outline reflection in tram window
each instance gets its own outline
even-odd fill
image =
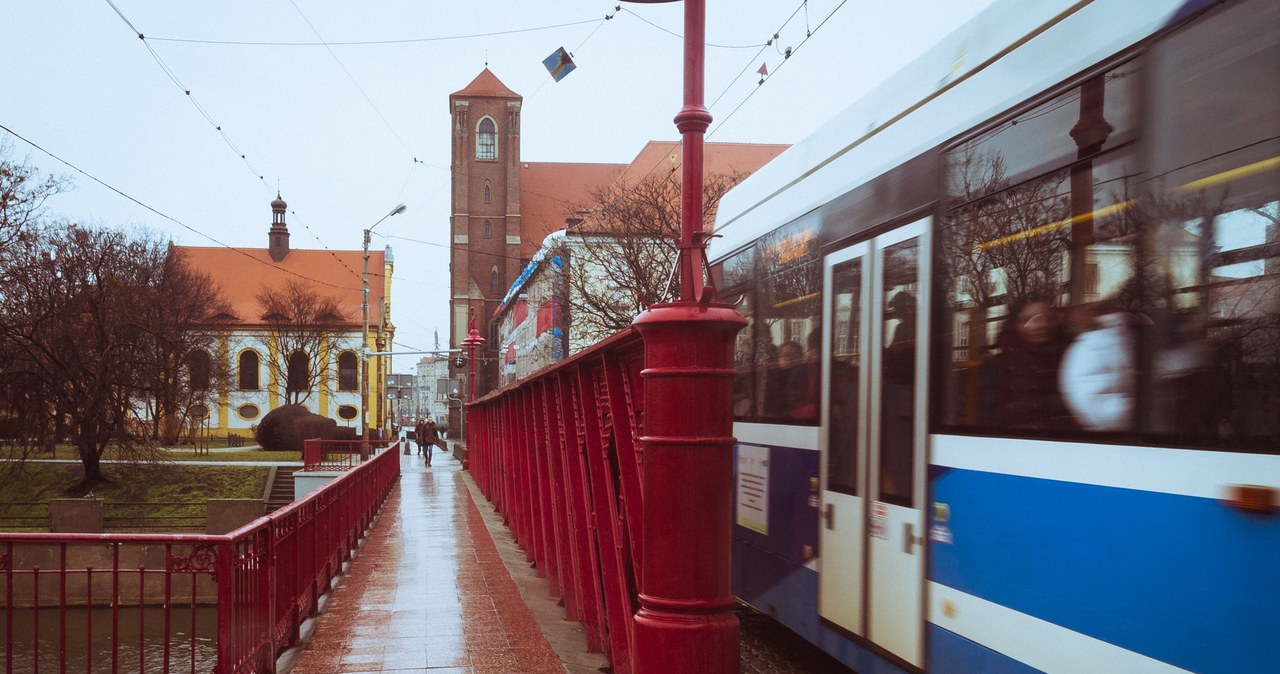
[[[817,253],[815,220],[803,219],[763,237],[758,247],[739,253],[715,269],[727,300],[735,302],[749,324],[737,337],[735,351],[734,418],[739,421],[767,421],[779,423],[817,425],[820,380],[819,359],[821,348],[821,261]]]
[[[862,259],[854,259],[838,264],[833,268],[830,292],[831,312],[831,354],[828,398],[830,402],[827,449],[828,473],[828,489],[858,496],[857,469],[858,406],[861,298],[862,278]]]
[[[913,505],[914,438],[916,398],[916,342],[918,338],[918,304],[916,296],[919,267],[917,240],[913,239],[885,248],[883,256],[883,284],[885,307],[882,331],[884,345],[881,368],[880,403],[880,500],[909,507]]]
[[[1007,134],[989,130],[947,153],[951,206],[939,234],[944,327],[951,333],[938,347],[948,349],[938,398],[941,427],[986,433],[1049,437],[1114,436],[1117,440],[1270,451],[1280,448],[1280,121],[1253,113],[1278,107],[1280,65],[1267,45],[1274,38],[1247,25],[1218,26],[1208,21],[1175,34],[1152,50],[1151,108],[1158,109],[1142,142],[1150,144],[1145,154],[1113,141],[1129,118],[1112,116],[1132,106],[1113,99],[1128,95],[1129,65],[1083,81],[1074,89],[1017,117],[1035,119],[1037,132],[1076,143],[1077,155],[1014,178],[1006,167],[1025,163],[1013,137],[1032,126],[1009,123]],[[1044,345],[1035,359],[1017,353],[1031,333],[1018,331],[1034,314],[1054,317],[1042,325]],[[1240,97],[1225,107],[1214,93],[1226,90]],[[1032,381],[1014,386],[1011,377],[1030,374]],[[1047,385],[1056,367],[1057,394]]]

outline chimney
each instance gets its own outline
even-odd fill
[[[285,213],[287,205],[278,192],[276,199],[271,202],[273,214],[272,224],[269,233],[269,253],[274,262],[281,262],[287,255],[289,251],[289,234],[285,221]]]

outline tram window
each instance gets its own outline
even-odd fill
[[[748,323],[736,336],[734,354],[735,377],[734,386],[733,413],[735,420],[744,421],[755,420],[759,415],[759,402],[762,398],[763,379],[757,375],[757,365],[763,366],[769,362],[766,349],[758,348],[755,302],[756,253],[754,248],[748,248],[712,268],[712,278],[724,300],[734,305]]]
[[[858,496],[857,447],[859,416],[859,375],[861,344],[861,292],[863,285],[863,259],[855,258],[836,265],[832,271],[832,280],[829,298],[832,320],[829,327],[831,350],[828,395],[830,402],[829,422],[827,432],[828,489]]]
[[[1138,175],[1125,151],[1108,152],[1016,184],[1000,181],[1000,156],[981,156],[965,145],[951,154],[949,185],[963,187],[939,232],[941,288],[948,288],[939,325],[951,332],[938,340],[938,425],[941,429],[991,434],[1275,452],[1280,448],[1280,136],[1280,66],[1275,27],[1280,24],[1280,11],[1273,3],[1248,1],[1220,7],[1168,37],[1145,54],[1153,113],[1143,135],[1144,174]]]
[[[916,347],[918,336],[918,321],[917,282],[919,271],[919,247],[916,238],[885,248],[883,258],[883,302],[885,309],[881,328],[884,345],[881,361],[879,395],[880,399],[879,494],[881,500],[905,506],[912,506],[913,498],[916,392]]]
[[[1006,188],[1012,183],[1076,160],[1084,149],[1087,155],[1116,148],[1134,139],[1137,126],[1137,91],[1139,62],[1135,60],[1093,77],[1044,103],[1016,114],[971,139],[948,155],[954,169],[949,172],[949,194],[977,197]],[[978,163],[980,170],[966,170],[965,163]]]
[[[821,260],[817,252],[816,219],[805,218],[763,237],[760,249],[761,279],[758,289],[754,338],[756,351],[755,376],[762,383],[758,400],[760,420],[778,423],[812,425],[818,423],[821,336]]]

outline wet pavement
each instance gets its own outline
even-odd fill
[[[582,626],[563,618],[563,609],[549,593],[546,579],[538,577],[494,510],[451,454],[436,452],[430,468],[420,456],[401,456],[402,479],[344,575],[324,603],[321,614],[304,626],[304,645],[285,654],[279,663],[284,674],[353,674],[373,672],[448,674],[592,674],[611,671],[604,655],[588,652]],[[849,671],[767,617],[744,608],[739,611],[743,638],[741,671],[767,673],[845,672]]]

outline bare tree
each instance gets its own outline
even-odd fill
[[[279,384],[285,393],[285,404],[297,404],[309,399],[312,393],[332,384],[322,365],[329,360],[329,341],[335,333],[342,331],[349,321],[334,298],[320,295],[308,285],[299,281],[289,281],[282,287],[265,289],[256,295],[263,317],[277,347],[266,360],[268,376]]]
[[[145,336],[138,365],[145,387],[143,402],[152,421],[150,434],[164,445],[176,444],[194,406],[202,404],[207,407],[218,392],[229,384],[231,374],[229,360],[217,351],[218,326],[209,322],[210,317],[227,311],[227,305],[213,279],[192,269],[181,252],[170,245],[167,254],[161,263],[156,281],[147,288],[152,300],[144,305],[144,323],[152,327]]]
[[[0,138],[0,251],[5,249],[24,233],[29,232],[39,223],[42,216],[44,203],[49,198],[69,188],[69,181],[65,178],[52,175],[42,178],[36,169],[26,161],[18,162],[10,159],[12,152],[12,142],[6,138]]]
[[[107,481],[100,462],[110,447],[114,458],[135,462],[158,459],[155,441],[139,429],[140,403],[151,389],[147,350],[170,326],[158,324],[154,306],[176,292],[173,274],[166,275],[168,246],[153,237],[72,225],[56,225],[36,235],[19,237],[10,246],[2,278],[4,290],[0,297],[0,351],[6,356],[3,383],[4,408],[23,422],[15,459],[19,460],[66,437],[74,443],[85,471],[79,489]]]
[[[680,172],[674,169],[668,172],[651,174],[634,183],[620,182],[591,193],[591,203],[570,205],[569,212],[577,215],[571,220],[566,245],[569,253],[568,290],[569,323],[576,340],[598,341],[623,329],[650,304],[663,300],[680,283],[674,269],[680,228]],[[745,173],[724,174],[708,173],[704,185],[703,227],[713,221],[716,207],[723,194],[744,179]]]

